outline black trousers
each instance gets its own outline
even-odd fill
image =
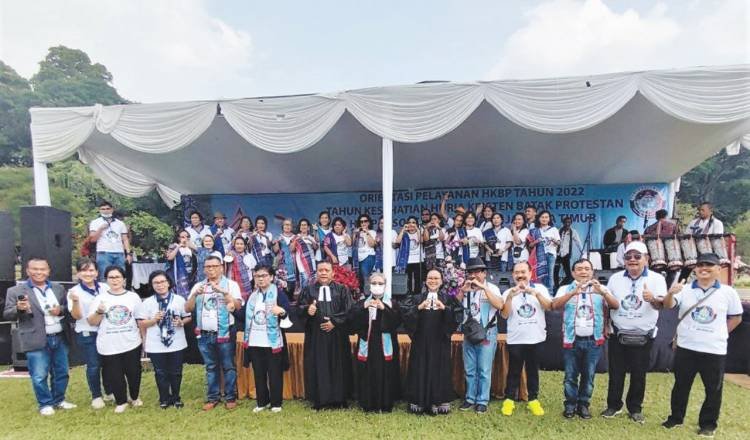
[[[422,291],[422,287],[424,272],[423,263],[409,263],[406,267],[405,272],[407,276],[407,294],[417,294]]]
[[[253,370],[256,389],[257,407],[264,407],[270,404],[271,407],[282,407],[283,385],[282,352],[276,353],[272,353],[272,349],[267,347],[249,347],[249,355]]]
[[[690,393],[696,374],[699,374],[704,385],[705,397],[699,415],[699,427],[714,430],[716,429],[721,406],[726,356],[694,351],[678,347],[675,353],[673,367],[675,382],[671,395],[671,414],[669,418],[675,422],[682,423],[684,419]]]
[[[522,371],[525,366],[527,380],[528,400],[531,401],[537,399],[539,392],[539,359],[542,343],[536,344],[508,344],[507,348],[509,356],[509,369],[506,382],[505,398],[519,400],[518,393],[520,385]]]
[[[558,256],[556,260],[554,271],[554,283],[556,289],[563,285],[570,284],[573,280],[571,269],[571,257],[569,253],[568,255],[564,256]],[[560,280],[559,271],[560,266],[563,269],[565,276],[562,280]],[[556,292],[550,292],[551,295],[554,296]]]
[[[609,377],[607,403],[608,408],[619,410],[623,405],[622,398],[626,372],[630,371],[630,384],[626,398],[626,408],[631,413],[638,413],[642,411],[642,406],[646,384],[646,377],[649,367],[651,348],[654,340],[649,340],[647,344],[641,347],[621,345],[616,337],[611,337],[609,341]]]
[[[155,374],[155,379],[159,395],[159,402],[170,405],[181,400],[180,395],[183,367],[184,350],[166,353],[149,353],[149,357],[153,365]]]
[[[141,379],[141,347],[140,345],[134,349],[123,353],[111,355],[102,355],[103,375],[104,376],[105,388],[108,387],[114,395],[116,404],[121,405],[127,403],[128,399],[128,390],[131,400],[138,399]]]

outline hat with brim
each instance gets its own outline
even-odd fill
[[[643,242],[639,241],[632,241],[627,245],[625,249],[625,253],[627,253],[631,251],[636,251],[642,254],[646,254],[648,253],[646,245]]]
[[[696,264],[702,264],[720,265],[720,258],[714,253],[706,253],[699,255],[696,261]]]
[[[486,270],[487,268],[485,264],[482,260],[481,258],[470,258],[466,266],[466,270],[470,272],[473,271],[479,271]]]

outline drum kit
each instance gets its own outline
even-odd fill
[[[645,236],[645,242],[651,259],[650,268],[657,271],[687,269],[694,269],[699,255],[707,253],[715,253],[719,258],[722,266],[726,267],[731,264],[728,251],[727,240],[728,234],[695,235],[685,234],[684,235],[662,236],[662,237],[651,235]]]

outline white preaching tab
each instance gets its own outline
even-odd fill
[[[318,301],[325,302],[331,302],[331,296],[330,287],[328,286],[321,286],[319,289]]]

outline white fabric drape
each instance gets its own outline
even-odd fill
[[[473,83],[436,83],[362,89],[335,94],[232,100],[219,103],[228,124],[251,145],[276,154],[299,152],[319,142],[337,123],[346,110],[366,128],[381,137],[404,143],[426,142],[443,136],[462,124],[485,100],[507,119],[529,130],[544,133],[570,133],[593,127],[615,114],[627,104],[637,92],[661,110],[676,118],[696,124],[713,124],[750,121],[750,65],[609,74],[555,79],[500,81]],[[188,102],[184,103],[146,104],[51,109],[47,108],[31,108],[34,160],[47,163],[64,159],[81,147],[95,129],[110,135],[126,147],[137,151],[158,154],[173,152],[193,143],[211,124],[215,116],[217,102]],[[130,193],[141,193],[145,185],[154,185],[152,178],[146,183],[125,180],[126,172],[121,166],[118,173],[100,165],[112,187]],[[738,152],[741,145],[750,146],[750,132],[726,145],[728,153]]]

